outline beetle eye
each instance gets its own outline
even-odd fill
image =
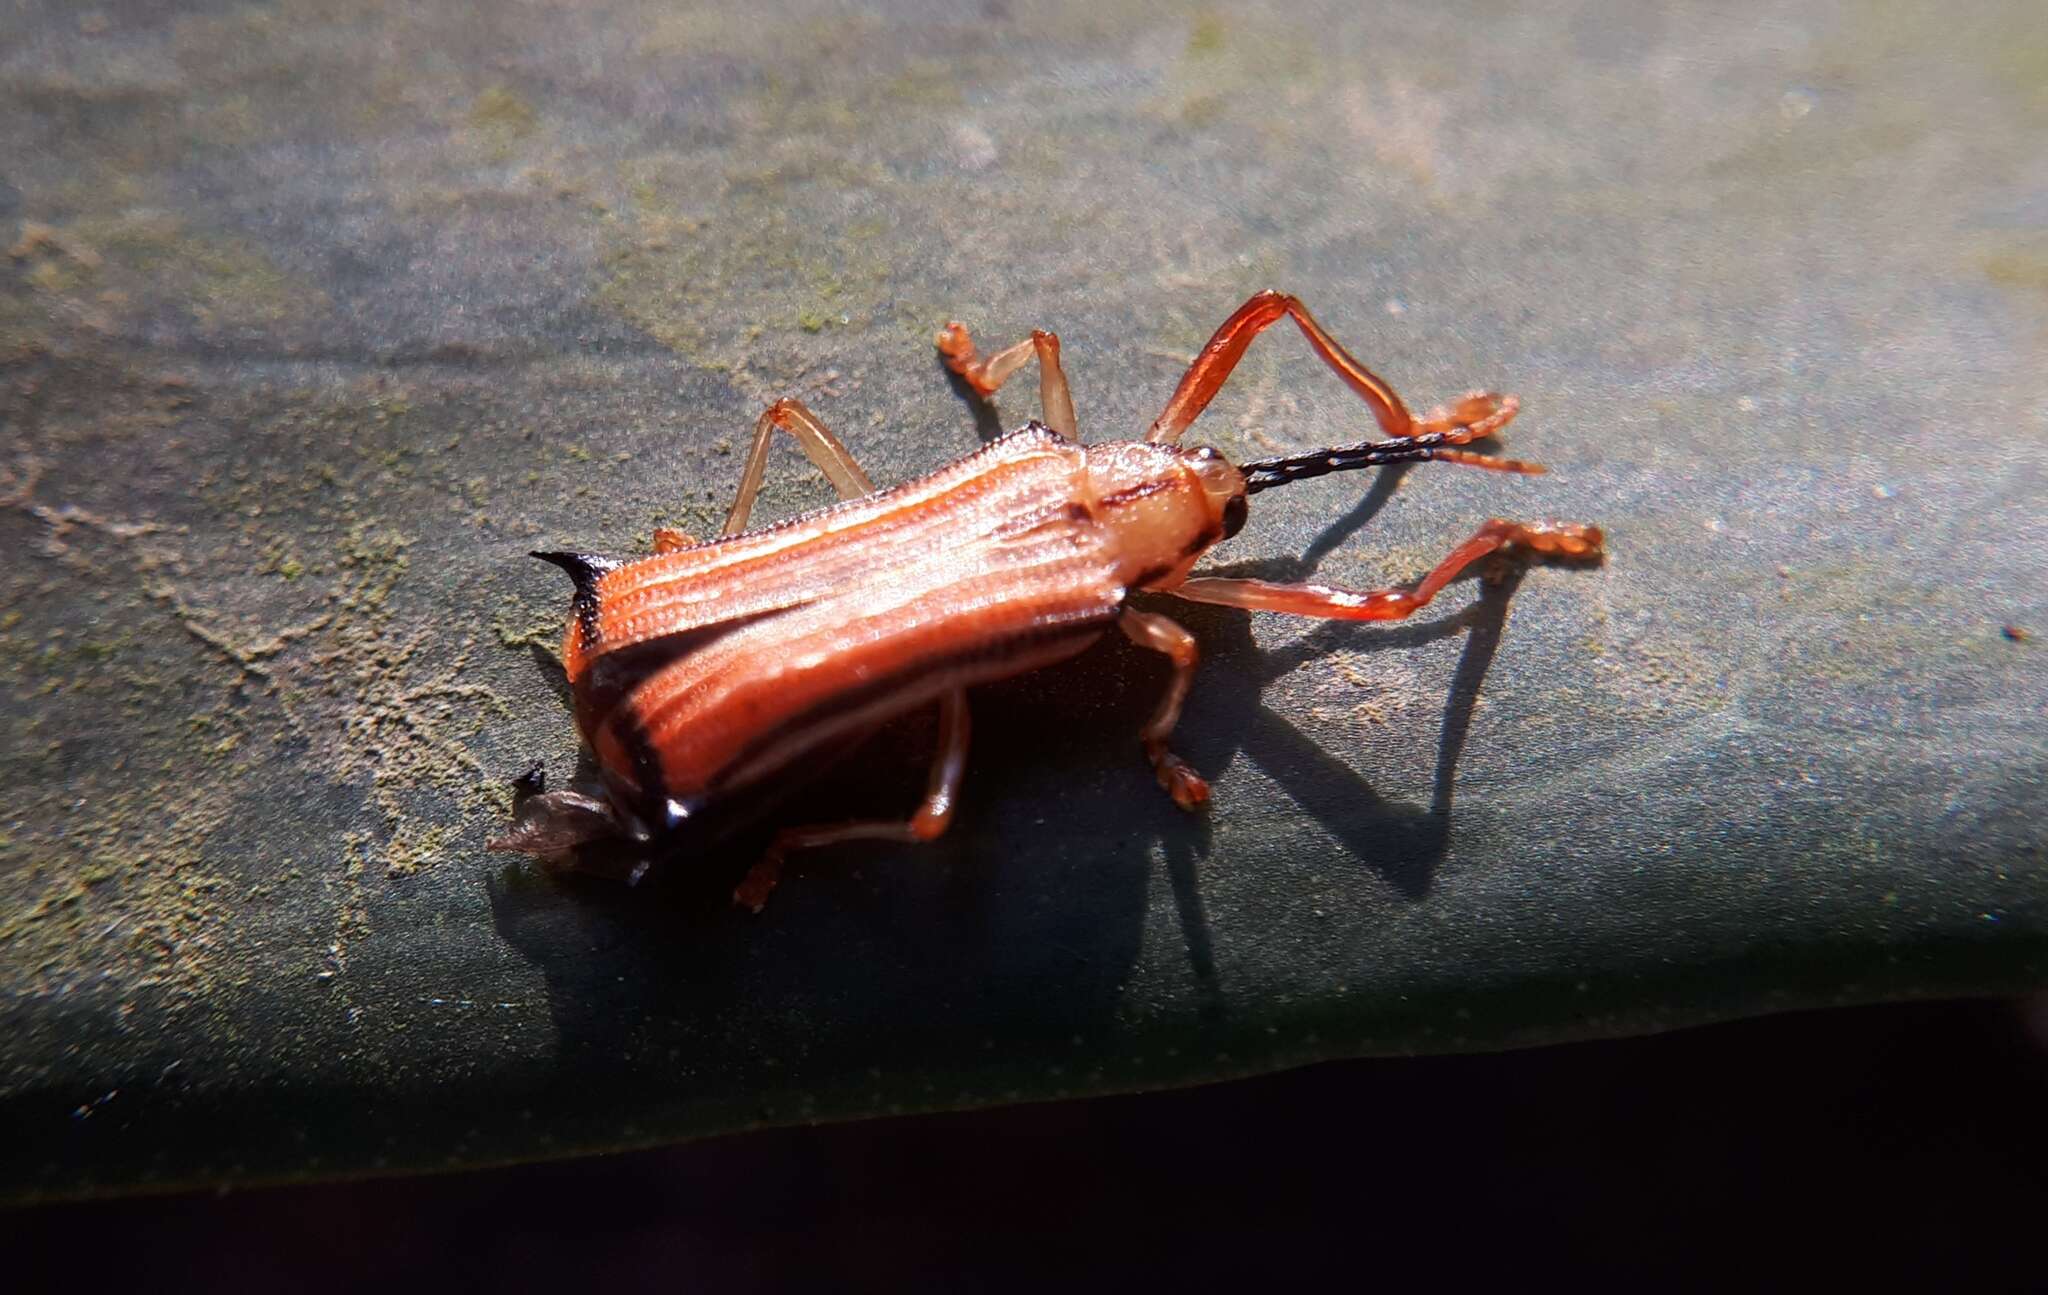
[[[1222,457],[1220,451],[1210,446],[1201,446],[1194,451],[1194,458],[1199,462],[1207,463],[1220,461]]]
[[[1223,538],[1228,539],[1237,534],[1245,524],[1248,516],[1248,501],[1246,495],[1241,493],[1232,496],[1225,506],[1222,518]]]

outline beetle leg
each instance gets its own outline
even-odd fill
[[[1315,351],[1371,408],[1385,434],[1398,438],[1422,432],[1468,429],[1453,444],[1495,432],[1512,418],[1518,407],[1515,397],[1483,392],[1466,395],[1454,409],[1437,409],[1418,423],[1391,386],[1363,366],[1315,321],[1298,299],[1268,289],[1252,296],[1217,329],[1185,374],[1145,439],[1152,443],[1175,443],[1203,411],[1242,357],[1254,337],[1284,316],[1292,319]]]
[[[1039,362],[1041,402],[1045,424],[1069,440],[1078,440],[1077,417],[1068,384],[1060,362],[1060,344],[1056,333],[1035,329],[1030,338],[987,357],[980,358],[965,324],[954,320],[936,335],[935,342],[947,367],[962,378],[983,398],[991,396],[1035,354]]]
[[[874,486],[844,446],[808,408],[793,398],[782,398],[767,407],[758,419],[737,497],[720,534],[737,534],[745,525],[765,474],[767,457],[774,431],[778,428],[793,435],[809,459],[825,474],[843,498],[853,498],[872,493]]]
[[[1182,809],[1193,810],[1209,798],[1209,784],[1167,749],[1166,741],[1176,724],[1190,687],[1199,656],[1196,641],[1188,631],[1168,617],[1125,608],[1118,625],[1133,643],[1168,655],[1175,669],[1165,695],[1140,736],[1159,783]]]
[[[653,553],[664,554],[694,547],[698,542],[691,536],[674,528],[658,527],[653,533]]]
[[[1195,577],[1164,591],[1192,601],[1338,620],[1382,621],[1404,619],[1429,602],[1443,587],[1473,563],[1492,553],[1593,561],[1603,556],[1604,535],[1598,526],[1576,523],[1520,523],[1492,518],[1412,588],[1394,588],[1363,592],[1306,583],[1286,584],[1249,579]]]
[[[735,904],[759,912],[777,883],[787,852],[855,840],[880,840],[910,843],[931,841],[944,833],[950,824],[965,766],[969,735],[969,715],[964,689],[955,689],[941,697],[939,746],[930,772],[926,797],[908,820],[901,822],[866,822],[787,829],[776,834],[766,852],[734,891]]]

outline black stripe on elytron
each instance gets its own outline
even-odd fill
[[[796,603],[715,622],[651,639],[596,656],[576,683],[578,705],[592,730],[608,724],[628,758],[643,801],[641,808],[663,811],[642,817],[644,822],[665,823],[667,796],[658,756],[634,708],[621,705],[631,691],[652,674],[744,628],[809,605]]]
[[[725,766],[726,770],[744,768],[777,743],[802,729],[819,727],[832,720],[863,709],[881,697],[901,689],[911,680],[962,668],[990,658],[1048,646],[1062,639],[1082,640],[1101,634],[1121,612],[1121,602],[1098,611],[1090,611],[1064,620],[1040,626],[934,660],[924,661],[844,692],[756,737]]]
[[[593,724],[604,719],[623,697],[653,673],[686,656],[702,650],[741,629],[810,605],[809,599],[732,617],[651,638],[592,656],[579,680],[574,681],[579,693],[579,704]]]

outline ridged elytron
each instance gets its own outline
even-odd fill
[[[571,552],[535,553],[569,572],[576,587],[562,653],[581,737],[602,773],[601,785],[525,795],[509,832],[490,846],[565,861],[600,840],[635,842],[650,857],[705,840],[764,800],[795,768],[860,739],[890,718],[936,704],[940,738],[924,802],[906,819],[783,829],[734,892],[737,903],[759,910],[790,851],[857,839],[928,842],[948,827],[967,758],[969,686],[1041,668],[1081,652],[1112,626],[1173,662],[1172,682],[1140,738],[1160,785],[1190,811],[1208,799],[1209,785],[1167,747],[1197,666],[1196,640],[1171,618],[1126,605],[1134,590],[1235,607],[1341,620],[1400,620],[1424,605],[1464,569],[1488,554],[1599,560],[1603,533],[1592,524],[1488,521],[1414,586],[1363,592],[1312,584],[1191,576],[1196,561],[1244,525],[1249,495],[1327,473],[1432,460],[1526,474],[1541,468],[1460,448],[1507,425],[1520,407],[1514,396],[1477,392],[1417,419],[1390,387],[1347,353],[1291,295],[1257,293],[1208,340],[1143,440],[1082,445],[1055,334],[1044,332],[984,358],[957,321],[935,338],[944,363],[984,398],[1036,357],[1043,418],[921,478],[878,492],[838,439],[799,401],[779,400],[760,416],[734,505],[718,538],[703,542],[658,529],[652,556],[624,561]],[[1290,317],[1319,356],[1366,402],[1387,438],[1233,465],[1213,448],[1178,445],[1257,334]],[[789,432],[844,498],[838,504],[749,531],[746,526],[776,430]]]

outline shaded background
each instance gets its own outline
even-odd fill
[[[1553,1272],[1593,1287],[1652,1280],[1661,1288],[1801,1288],[1848,1281],[1869,1289],[2038,1290],[2038,1223],[2048,1205],[2047,1016],[2038,1004],[1905,1005],[1792,1014],[1637,1039],[1482,1056],[1340,1062],[1198,1089],[761,1132],[658,1150],[444,1176],[43,1207],[0,1216],[13,1270],[70,1289],[85,1271],[106,1287],[359,1290],[371,1282],[470,1290],[586,1283],[608,1289],[1128,1289],[1145,1283],[1238,1288],[1316,1277],[1344,1284],[1471,1286]]]
[[[1725,8],[1342,6],[760,4],[729,12],[621,4],[18,5],[0,20],[1,426],[0,676],[11,736],[0,756],[0,1106],[14,1196],[498,1162],[772,1124],[1157,1087],[1361,1054],[1462,1050],[1647,1030],[1784,1008],[2040,986],[2048,915],[2042,815],[2041,362],[2048,335],[2048,54],[2034,6]],[[1119,645],[976,697],[977,746],[957,829],[928,851],[843,850],[751,921],[716,902],[744,847],[638,892],[554,882],[480,853],[530,758],[569,767],[572,736],[543,656],[563,614],[560,578],[517,555],[564,544],[634,551],[655,524],[714,527],[759,404],[799,394],[839,430],[878,481],[901,480],[1036,412],[1024,396],[976,411],[942,381],[928,338],[952,314],[997,340],[1057,327],[1091,435],[1142,429],[1213,324],[1268,284],[1293,291],[1419,405],[1482,383],[1524,395],[1511,446],[1555,471],[1530,481],[1443,471],[1268,496],[1224,566],[1366,586],[1409,579],[1489,513],[1579,516],[1609,528],[1611,564],[1456,592],[1417,625],[1378,630],[1189,611],[1207,658],[1180,749],[1218,788],[1207,819],[1186,820],[1154,790],[1131,742],[1165,671]],[[1257,348],[1198,432],[1237,458],[1360,435],[1361,410],[1288,336]],[[817,810],[912,798],[928,735],[910,723]],[[824,487],[786,455],[765,507],[819,502]]]

